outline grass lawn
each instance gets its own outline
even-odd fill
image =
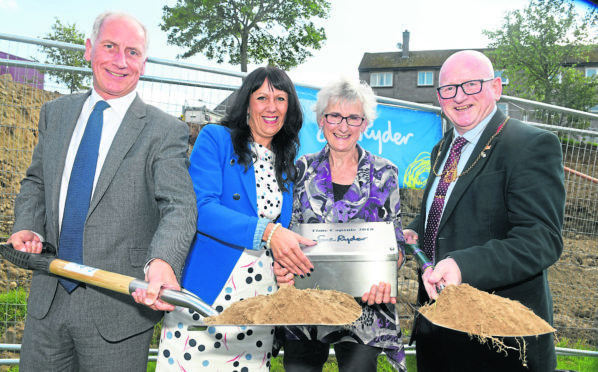
[[[385,356],[380,356],[378,360],[378,372],[391,372],[395,371],[387,361]],[[278,357],[271,359],[271,372],[284,372],[283,364],[282,360],[282,356],[278,356]],[[335,357],[330,357],[324,367],[322,372],[338,372],[338,368]],[[415,356],[407,356],[407,366],[409,372],[416,371],[415,360]],[[155,362],[149,362],[147,372],[155,372]]]
[[[562,356],[557,356],[557,369],[581,372],[593,372],[598,371],[598,358],[592,357]],[[386,356],[380,356],[378,362],[378,372],[390,372],[395,371],[386,360]],[[592,349],[578,342],[572,344],[567,340],[561,340],[559,347],[588,350]],[[339,372],[335,357],[330,357],[324,367],[323,372]],[[272,363],[271,372],[285,372],[282,363],[282,357],[280,356],[272,359]],[[415,356],[407,355],[407,368],[408,372],[417,372]],[[149,362],[147,372],[155,372],[155,362]]]
[[[598,358],[587,357],[558,356],[558,369],[582,372],[593,372],[598,371]],[[386,360],[385,356],[379,357],[378,372],[390,372],[394,370]],[[338,372],[338,368],[334,357],[330,357],[322,372]],[[272,365],[271,372],[284,372],[282,365],[282,357],[272,358]],[[410,372],[416,372],[417,370],[415,363],[415,356],[407,355],[407,370]],[[558,347],[563,347],[590,350],[591,349],[578,343],[573,345],[563,344],[563,339]],[[155,362],[149,362],[147,372],[155,372]],[[18,366],[12,366],[7,372],[18,372]]]
[[[557,367],[558,369],[582,372],[591,372],[598,371],[598,357],[588,357],[566,356],[557,356]],[[564,338],[558,342],[557,347],[581,350],[589,350],[598,351],[598,349],[590,347],[587,343],[579,341],[575,342]]]
[[[19,322],[24,321],[26,310],[26,306],[27,292],[21,289],[0,293],[0,303],[5,305],[0,307],[0,318],[5,319],[10,322]],[[594,372],[598,371],[598,357],[561,356],[557,356],[558,365],[557,369],[581,372]],[[573,349],[598,351],[598,349],[589,345],[585,342],[579,340],[574,341],[564,338],[559,341],[557,347]],[[387,361],[385,356],[380,356],[378,364],[378,372],[389,372],[394,370]],[[282,363],[282,357],[272,358],[272,363],[271,372],[285,372]],[[330,357],[324,368],[323,372],[338,372],[338,368],[335,357]],[[407,368],[409,372],[417,372],[415,356],[407,355]],[[152,342],[152,347],[156,348],[159,340],[160,326],[156,327],[154,336]],[[155,362],[148,362],[147,372],[155,372]],[[15,372],[19,370],[18,366],[10,366],[7,372]]]

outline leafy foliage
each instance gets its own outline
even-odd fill
[[[246,72],[249,61],[260,64],[265,62],[286,69],[299,65],[312,55],[311,49],[320,49],[326,38],[324,28],[316,26],[312,20],[329,18],[330,4],[325,0],[179,0],[174,7],[163,6],[163,22],[160,26],[163,31],[168,31],[168,43],[188,49],[180,57],[187,58],[202,52],[207,58],[223,63],[227,57],[227,63],[234,65],[241,64],[241,71]]]
[[[585,111],[598,103],[598,78],[585,76],[574,68],[581,62],[587,62],[591,52],[598,57],[598,47],[595,43],[598,23],[598,12],[591,8],[584,15],[577,13],[574,0],[531,0],[526,9],[507,12],[501,29],[493,31],[486,30],[482,31],[491,41],[489,48],[497,48],[489,53],[495,64],[495,69],[503,69],[503,77],[509,78],[509,84],[505,88],[506,94]]]
[[[46,63],[76,67],[89,67],[89,63],[85,60],[83,51],[72,50],[64,48],[57,48],[45,46],[41,46],[42,51],[47,55]],[[51,26],[52,32],[45,34],[45,39],[83,45],[85,42],[85,34],[77,30],[75,24],[62,23],[57,17],[55,23]],[[50,71],[49,73],[53,76],[58,83],[64,83],[69,89],[71,93],[85,89],[88,89],[89,80],[89,76],[82,73],[65,71]]]
[[[23,287],[17,287],[19,288],[4,293],[0,293],[0,314],[0,318],[4,320],[4,322],[0,324],[0,335],[4,334],[7,326],[24,321],[26,316],[28,292]]]

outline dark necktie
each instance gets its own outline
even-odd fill
[[[83,239],[84,225],[89,208],[96,168],[103,121],[103,111],[110,106],[104,101],[98,101],[89,117],[84,133],[77,151],[69,181],[60,234],[58,253],[59,258],[68,261],[83,264]],[[78,281],[62,278],[58,279],[69,294],[79,285]]]
[[[434,262],[434,254],[435,242],[438,230],[439,222],[441,218],[445,201],[445,197],[450,183],[456,181],[457,177],[457,165],[459,161],[462,149],[468,141],[463,137],[457,137],[451,147],[449,156],[444,166],[428,216],[423,243],[423,250],[431,261]]]

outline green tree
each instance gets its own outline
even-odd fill
[[[89,63],[85,60],[83,51],[74,50],[54,47],[42,46],[41,49],[46,55],[46,63],[76,67],[89,67]],[[83,45],[85,42],[85,34],[77,30],[75,24],[62,23],[57,17],[55,23],[51,26],[52,32],[47,33],[43,38],[51,40]],[[89,88],[89,76],[79,72],[59,71],[50,71],[49,74],[59,83],[63,83],[69,88],[71,93]]]
[[[505,88],[505,94],[585,111],[598,103],[598,80],[594,78],[587,78],[574,69],[581,62],[587,61],[590,53],[597,53],[596,37],[598,16],[596,9],[590,8],[584,15],[576,11],[574,0],[531,0],[525,9],[507,12],[502,27],[496,31],[484,30],[483,32],[491,41],[489,47],[495,49],[487,54],[494,60],[496,69],[503,70],[503,77],[509,78],[509,84]]]
[[[174,7],[164,6],[161,29],[168,32],[168,43],[188,49],[180,57],[187,58],[201,52],[207,57],[221,63],[228,57],[228,64],[241,65],[241,71],[246,72],[249,61],[261,64],[265,62],[287,69],[298,65],[312,55],[311,50],[318,50],[326,39],[324,28],[316,26],[312,20],[329,18],[330,4],[325,0],[178,0]]]

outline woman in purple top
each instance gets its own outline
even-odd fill
[[[376,118],[376,101],[372,89],[364,82],[342,79],[320,90],[314,112],[328,144],[320,152],[302,156],[297,162],[298,176],[294,188],[294,199],[291,225],[306,223],[337,223],[390,221],[394,223],[396,237],[400,253],[398,265],[402,266],[404,254],[404,238],[401,225],[397,167],[386,159],[373,155],[357,144],[360,135]],[[371,290],[358,299],[363,308],[363,314],[355,323],[348,327],[331,326],[283,327],[278,332],[284,346],[284,367],[286,372],[305,371],[321,371],[328,357],[330,346],[333,343],[340,372],[355,371],[364,372],[377,370],[377,357],[384,350],[388,359],[398,371],[405,371],[405,356],[401,332],[395,307],[396,299],[390,296],[390,283],[372,284]],[[275,263],[275,272],[279,284],[286,283],[294,284],[292,273]]]

